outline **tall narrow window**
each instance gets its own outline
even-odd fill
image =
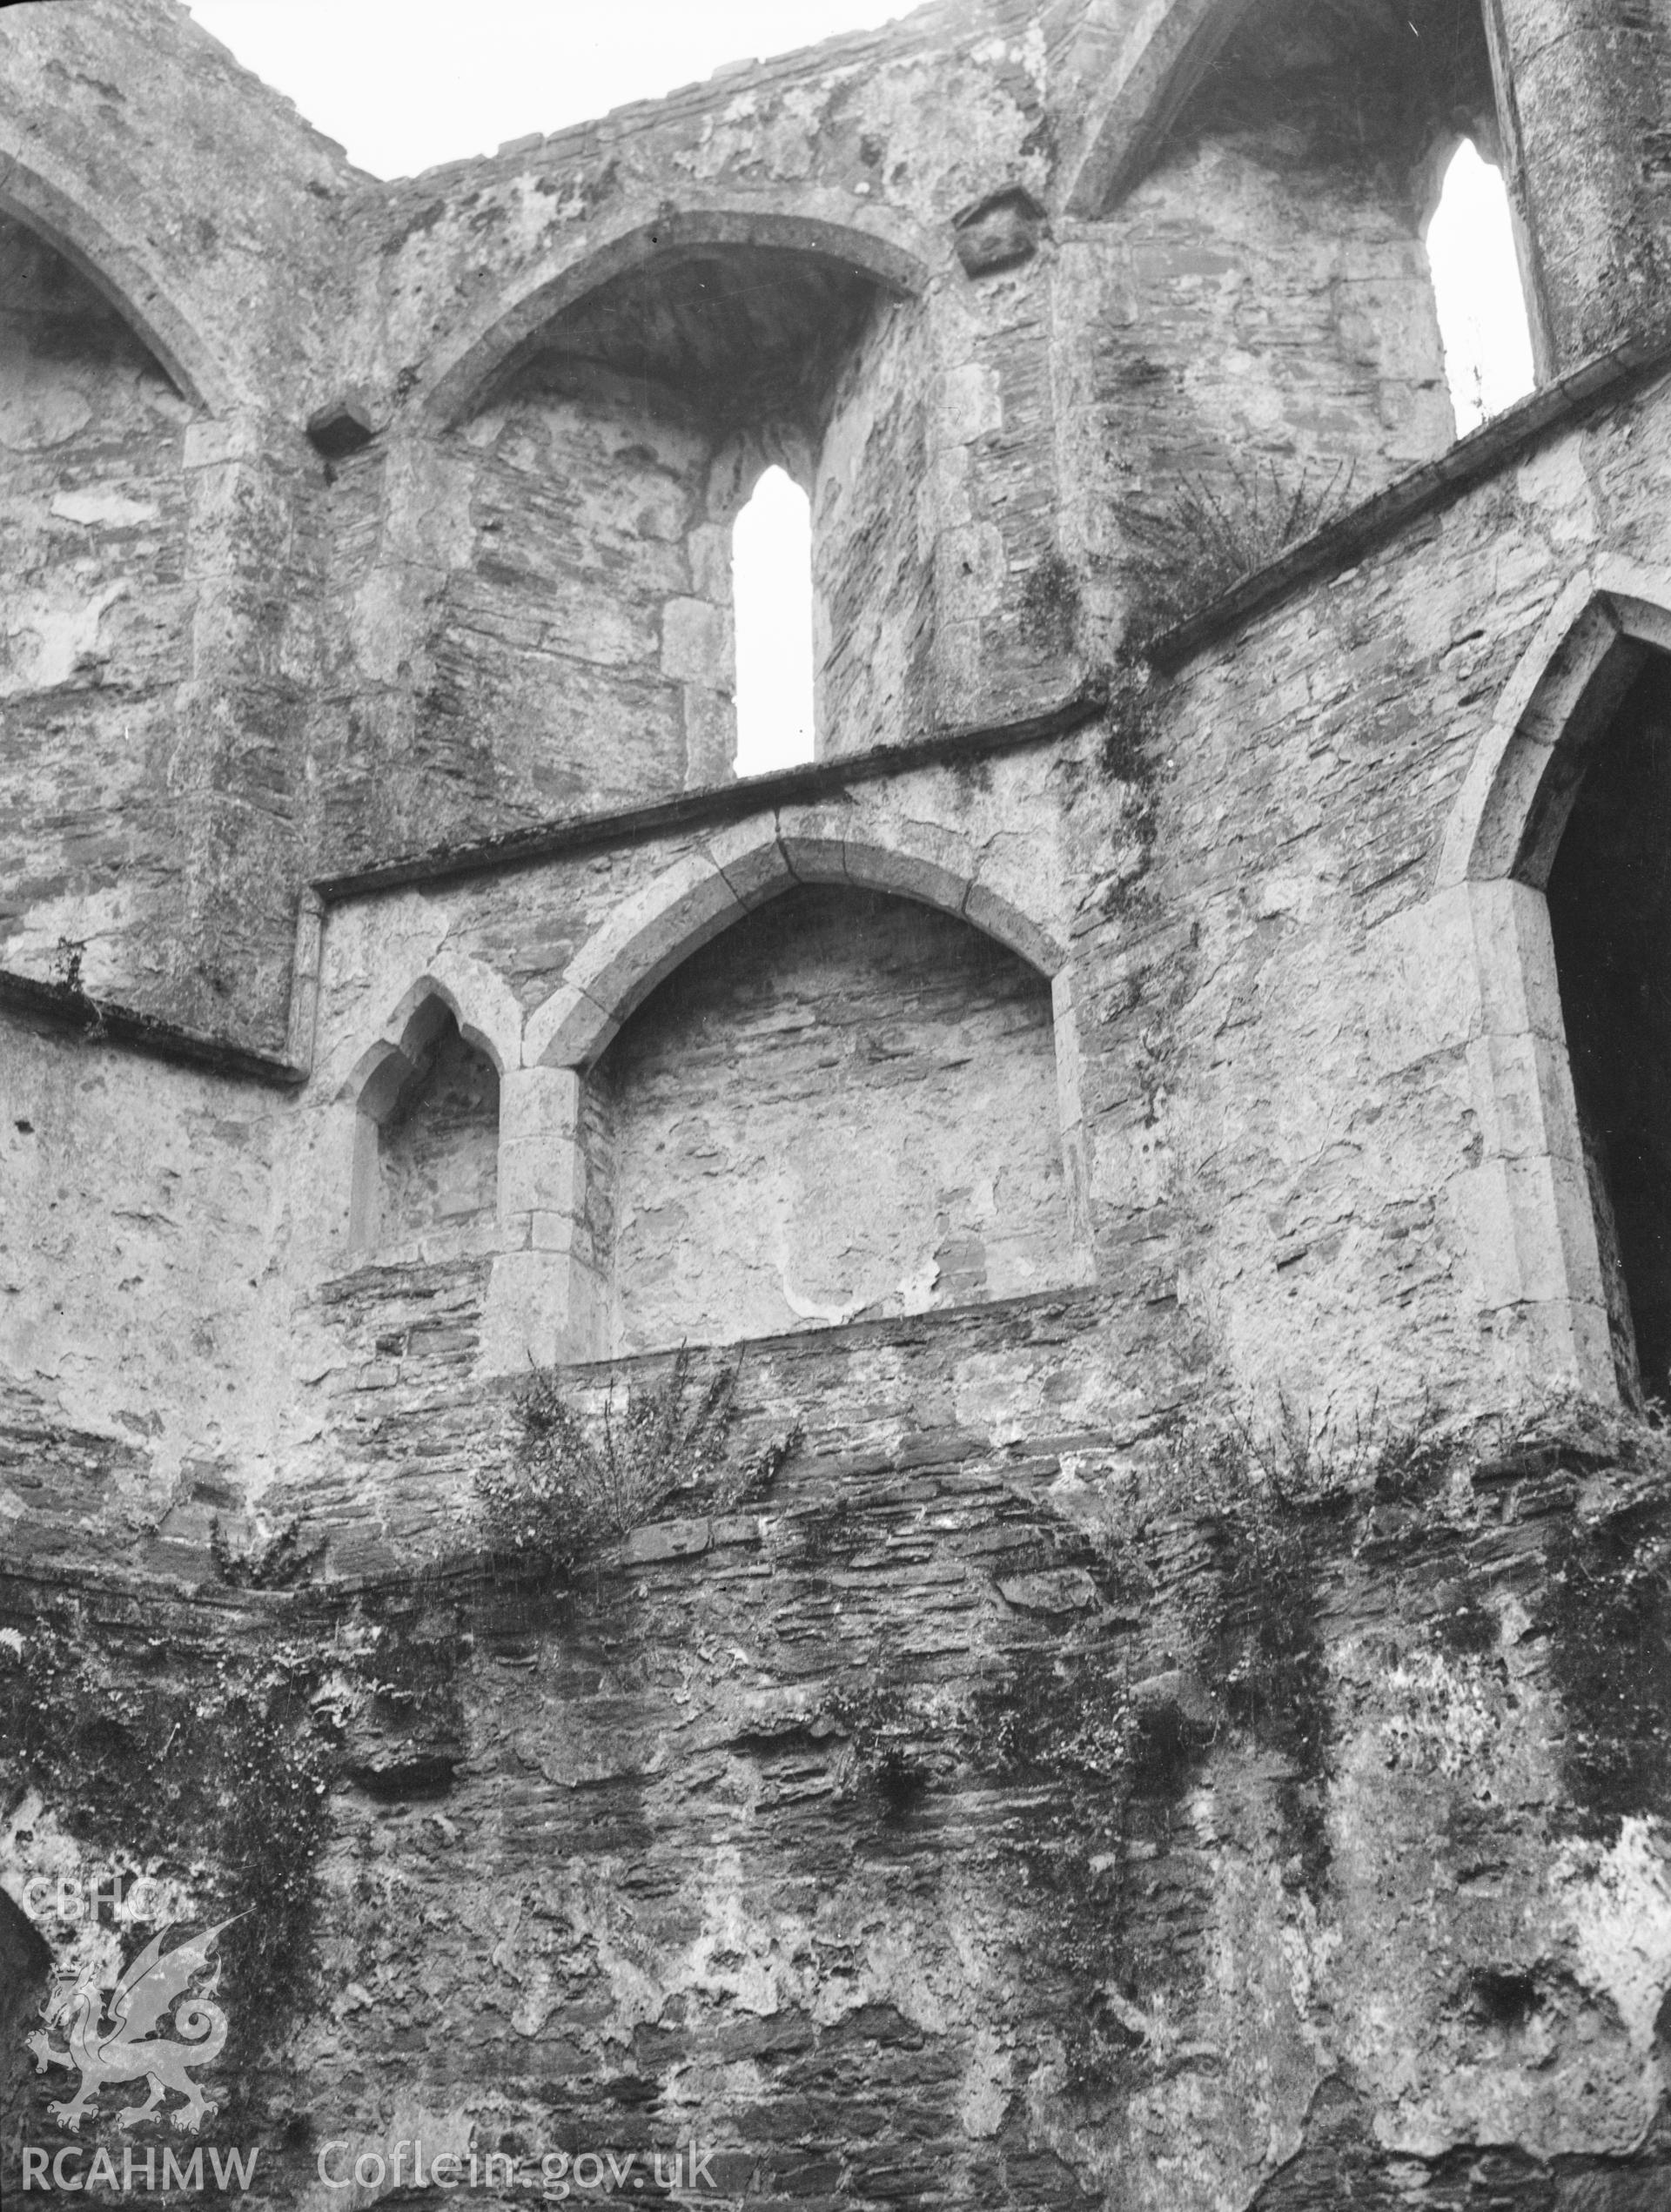
[[[813,669],[810,508],[808,497],[781,467],[767,468],[735,524],[733,575],[736,649],[737,774],[748,777],[813,758]]]
[[[1446,363],[1459,436],[1466,434],[1530,391],[1533,383],[1531,342],[1506,188],[1500,170],[1484,161],[1471,141],[1463,140],[1449,164],[1426,239]]]

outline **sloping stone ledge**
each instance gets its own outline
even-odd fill
[[[0,1010],[44,1027],[76,1033],[86,1044],[105,1044],[167,1061],[197,1066],[222,1076],[289,1090],[306,1080],[306,1071],[284,1059],[253,1050],[228,1039],[193,1032],[161,1019],[28,976],[0,970]]]
[[[636,807],[553,820],[465,844],[437,846],[313,882],[312,891],[328,905],[377,892],[521,866],[561,854],[641,842],[697,824],[720,823],[835,797],[849,786],[901,777],[926,767],[952,765],[1044,744],[1072,734],[1103,715],[1108,703],[1100,690],[1086,688],[1041,714],[998,725],[952,728],[909,743],[879,747],[697,790]]]

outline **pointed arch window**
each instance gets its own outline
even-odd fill
[[[736,773],[745,777],[810,761],[814,755],[814,674],[811,517],[809,496],[781,466],[766,468],[732,528],[737,730]]]
[[[1459,437],[1466,434],[1531,391],[1534,381],[1531,339],[1507,191],[1500,170],[1483,158],[1472,140],[1464,138],[1445,169],[1438,205],[1427,226],[1426,241],[1446,364]]]

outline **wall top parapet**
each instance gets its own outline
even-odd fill
[[[397,203],[414,194],[459,185],[509,182],[535,165],[582,158],[601,144],[618,142],[703,116],[717,105],[773,91],[884,59],[909,59],[969,29],[971,16],[980,12],[996,30],[1009,21],[1023,25],[1034,13],[1030,0],[990,0],[977,11],[962,0],[939,0],[882,26],[839,34],[772,56],[721,66],[706,77],[672,88],[664,94],[625,102],[599,115],[510,142],[494,152],[452,158],[404,177],[361,180],[360,204]]]

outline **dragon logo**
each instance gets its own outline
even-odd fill
[[[107,2083],[147,2081],[149,2101],[117,2112],[117,2125],[127,2129],[157,2111],[170,2091],[187,2101],[167,2115],[174,2128],[195,2133],[217,2105],[191,2078],[188,2068],[206,2067],[224,2048],[229,2029],[225,2014],[213,2000],[221,1976],[218,1961],[204,1987],[192,1993],[191,1982],[210,1969],[209,1955],[229,1920],[163,1953],[166,1927],[157,1934],[125,1969],[110,1998],[107,2024],[102,1993],[84,1979],[53,1992],[42,2009],[48,2028],[66,2021],[66,2043],[56,2044],[47,2031],[37,2031],[26,2039],[40,2073],[51,2065],[80,2072],[80,2084],[73,2097],[50,2106],[51,2115],[76,2133],[92,2100]],[[172,2034],[152,2033],[162,2022]]]

